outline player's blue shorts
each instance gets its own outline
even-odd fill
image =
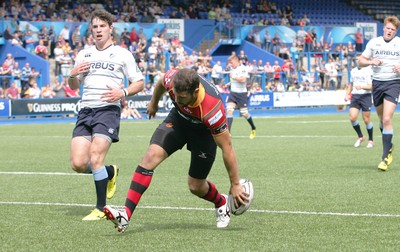
[[[235,103],[238,108],[246,108],[247,106],[248,101],[247,92],[243,93],[239,93],[231,92],[229,95],[227,102],[229,103],[230,102]]]
[[[174,107],[165,119],[157,128],[153,134],[153,135],[149,143],[158,145],[164,149],[167,152],[168,156],[172,155],[177,150],[182,149],[185,144],[187,144],[187,148],[191,153],[191,160],[189,170],[189,175],[194,178],[199,179],[203,179],[207,178],[215,159],[217,146],[209,130],[202,124],[195,124],[181,117]]]
[[[367,112],[371,111],[372,102],[372,98],[371,93],[366,93],[368,94],[353,94],[352,97],[350,105],[350,108],[355,108],[359,110],[361,109],[363,112]]]
[[[396,104],[397,106],[399,96],[400,94],[400,80],[396,80],[384,81],[373,80],[372,83],[372,91],[374,106],[376,107],[382,104],[384,99]]]
[[[73,131],[73,137],[80,136],[92,136],[95,134],[101,134],[107,136],[114,142],[119,142],[119,133],[120,123],[121,109],[117,106],[113,105],[99,108],[93,108],[85,107],[79,111],[77,121],[75,127]]]

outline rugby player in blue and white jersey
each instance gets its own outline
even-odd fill
[[[228,61],[232,67],[230,74],[230,93],[228,97],[227,104],[227,115],[229,131],[231,131],[231,127],[233,122],[233,114],[235,109],[239,108],[240,115],[244,117],[251,126],[251,132],[249,138],[254,139],[256,135],[256,128],[254,124],[251,116],[248,110],[248,95],[247,97],[248,92],[246,84],[247,80],[248,74],[247,68],[241,64],[239,57],[235,55],[233,55],[228,58]]]
[[[119,142],[119,132],[121,108],[120,103],[122,98],[129,95],[133,95],[141,91],[144,87],[143,74],[139,69],[132,54],[127,50],[113,43],[112,38],[113,22],[113,16],[104,10],[99,9],[93,12],[90,19],[93,36],[96,44],[80,51],[76,57],[76,61],[68,81],[69,86],[73,89],[77,89],[83,86],[81,105],[71,142],[70,158],[72,169],[79,173],[84,173],[90,168],[93,174],[97,197],[96,208],[82,220],[100,220],[105,218],[103,208],[106,204],[106,198],[113,197],[116,187],[116,178],[118,174],[118,168],[114,165],[104,166],[105,159],[112,142]],[[128,79],[130,85],[123,89],[124,78]]]
[[[361,68],[358,66],[351,70],[351,77],[346,92],[345,101],[351,101],[350,106],[349,114],[349,118],[353,128],[356,132],[358,136],[357,140],[354,145],[355,148],[360,147],[361,143],[365,140],[365,138],[361,130],[360,124],[358,120],[358,115],[360,110],[362,110],[362,117],[367,129],[368,135],[368,141],[367,148],[373,148],[373,124],[370,118],[370,114],[372,103],[371,88],[372,90],[372,71],[371,67],[367,67]]]
[[[372,66],[373,72],[372,90],[373,100],[380,122],[380,128],[382,132],[383,152],[381,161],[378,166],[378,170],[386,171],[394,159],[392,158],[393,146],[392,142],[393,132],[392,118],[397,105],[400,92],[400,38],[396,36],[400,25],[399,19],[395,16],[389,16],[384,19],[383,36],[371,39],[367,44],[366,48],[358,60],[358,64],[362,67],[368,66]]]

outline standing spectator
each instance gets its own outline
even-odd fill
[[[66,43],[70,43],[70,32],[69,25],[67,24],[65,24],[63,28],[62,30],[61,28],[61,32],[60,30],[59,36],[61,36]]]
[[[272,39],[269,33],[268,28],[267,30],[266,28],[265,33],[263,37],[263,49],[270,53],[272,53]]]
[[[32,75],[32,69],[29,62],[26,62],[23,68],[22,67],[21,82],[21,93],[20,91],[21,98],[25,96],[25,92],[27,92],[29,88],[29,80]]]
[[[16,88],[21,88],[21,79],[22,71],[19,67],[19,65],[18,61],[15,61],[14,64],[14,66],[12,70],[12,76],[14,77],[14,81]]]
[[[51,24],[48,30],[49,47],[50,58],[54,58],[54,50],[56,46],[56,34],[54,29],[54,25]]]
[[[280,49],[281,41],[280,37],[278,33],[275,33],[275,35],[272,39],[272,53],[276,56],[280,55],[279,54]]]
[[[129,33],[130,39],[131,44],[134,40],[136,43],[139,43],[139,38],[137,32],[136,34],[136,29],[134,26],[131,30],[130,35]]]
[[[33,32],[29,30],[26,33],[25,37],[24,35],[25,48],[28,52],[33,53],[34,53],[35,47],[35,41],[33,36]]]
[[[328,86],[327,84],[327,89],[335,90],[337,85],[337,80],[338,72],[336,68],[336,64],[334,60],[330,58],[329,60],[328,58],[328,63],[325,64],[326,74],[327,80]]]
[[[358,28],[356,33],[355,36],[356,43],[355,48],[356,52],[362,52],[363,48],[363,33],[362,35],[361,30],[362,29]]]
[[[57,42],[57,44],[54,50],[55,68],[55,76],[58,77],[61,73],[61,58],[64,54],[64,50],[62,49],[61,42]]]
[[[380,127],[382,134],[383,152],[381,157],[381,161],[378,166],[378,170],[386,171],[391,164],[393,160],[392,154],[393,150],[393,123],[392,119],[397,105],[400,92],[400,69],[399,58],[400,38],[396,36],[400,26],[400,20],[395,16],[387,16],[384,21],[383,31],[383,35],[372,39],[368,42],[365,49],[359,58],[358,63],[360,67],[372,66],[373,70],[372,91],[373,100],[380,122]]]
[[[124,40],[126,45],[131,45],[130,36],[129,31],[128,33],[127,28],[124,28],[123,32],[121,33],[120,38],[122,40]]]
[[[72,49],[73,49],[79,46],[79,45],[82,41],[80,31],[80,26],[76,26],[73,32],[72,33],[72,42],[71,40]]]
[[[36,46],[34,51],[36,55],[46,60],[48,60],[48,50],[47,46],[44,45],[44,43],[43,39],[40,39],[38,45]]]
[[[68,81],[69,75],[70,77],[70,73],[72,66],[72,59],[68,52],[66,51],[64,51],[63,54],[64,55],[60,57],[61,69],[62,76],[63,80],[63,82],[67,83]]]
[[[219,59],[216,64],[212,67],[211,77],[214,84],[215,85],[219,85],[221,81],[221,75],[223,71],[222,67],[221,62]]]
[[[273,79],[274,75],[274,69],[271,65],[269,61],[266,61],[264,66],[264,70],[266,78],[266,85],[270,85]]]
[[[280,82],[281,78],[282,70],[281,66],[280,66],[278,61],[276,60],[274,63],[273,67],[274,71],[274,82],[275,86]]]
[[[10,87],[11,78],[12,74],[12,67],[14,67],[10,65],[6,62],[3,62],[2,66],[0,68],[0,80],[2,84],[2,89],[5,95],[6,93],[7,95],[7,91]]]

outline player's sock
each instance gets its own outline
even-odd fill
[[[246,119],[250,125],[252,130],[255,130],[256,128],[252,119],[252,118],[250,114],[249,115]]]
[[[389,151],[392,146],[392,144],[393,130],[383,130],[382,135],[383,151],[382,160],[388,156]]]
[[[371,121],[367,126],[366,126],[369,138],[369,141],[373,141],[373,125]]]
[[[215,207],[218,208],[222,206],[226,203],[226,199],[219,193],[214,184],[209,181],[207,181],[208,185],[209,185],[209,189],[206,195],[202,197],[202,198],[215,204]]]
[[[141,197],[146,190],[149,186],[151,182],[154,171],[148,170],[144,168],[139,165],[136,169],[132,178],[131,184],[127,194],[127,197],[125,203],[125,208],[128,218],[129,219],[130,219]]]
[[[103,209],[106,204],[106,195],[108,179],[108,175],[105,167],[104,166],[100,168],[92,171],[94,179],[94,181],[96,189],[97,199],[96,208],[100,210],[101,211],[103,211]]]
[[[108,175],[108,179],[111,180],[114,176],[114,167],[113,167],[110,165],[104,167],[106,168]]]
[[[229,132],[231,132],[231,128],[233,121],[233,116],[229,116],[228,114],[227,119]]]
[[[359,138],[362,137],[363,137],[363,135],[361,131],[360,125],[358,120],[354,121],[356,122],[352,122],[353,129],[355,130]]]
[[[379,126],[381,133],[383,133],[383,126],[381,122]]]

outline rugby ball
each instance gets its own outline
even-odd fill
[[[240,179],[240,183],[243,187],[244,191],[249,194],[249,198],[248,196],[249,201],[239,206],[235,206],[234,201],[232,195],[229,195],[228,197],[228,201],[230,209],[230,212],[234,215],[240,215],[247,211],[249,208],[253,200],[254,196],[254,192],[253,185],[251,181],[247,179]]]

